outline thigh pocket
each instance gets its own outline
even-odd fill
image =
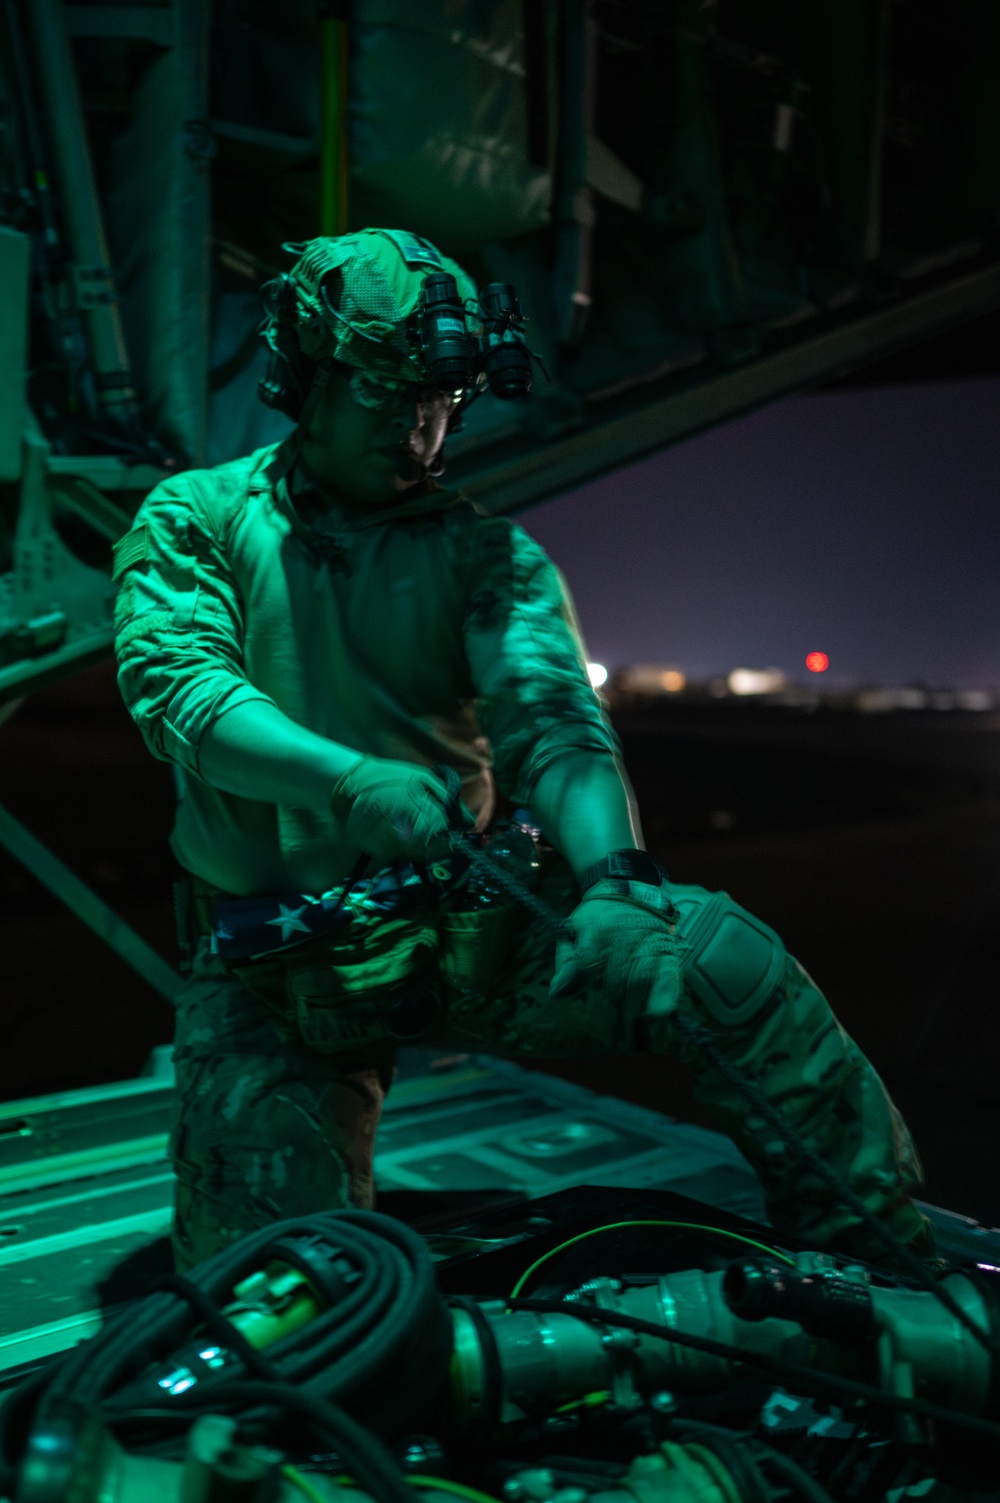
[[[346,1089],[330,1079],[274,1079],[273,1061],[227,1060],[178,1111],[172,1148],[177,1176],[190,1194],[212,1203],[228,1225],[251,1227],[275,1219],[349,1205],[349,1165],[360,1144],[362,1157],[370,1154],[371,1130],[349,1089],[340,1103],[337,1096]]]

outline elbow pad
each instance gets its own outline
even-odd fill
[[[683,980],[715,1021],[726,1026],[740,1026],[761,1011],[780,984],[786,968],[787,950],[775,931],[735,902],[726,892],[711,893],[702,888],[668,883],[666,889],[679,914],[675,934]]]

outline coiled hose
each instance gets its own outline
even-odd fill
[[[367,1211],[336,1211],[282,1221],[251,1234],[127,1308],[95,1337],[46,1365],[24,1382],[0,1412],[0,1491],[16,1497],[13,1480],[31,1437],[70,1412],[97,1412],[108,1427],[135,1435],[137,1425],[157,1446],[184,1435],[203,1413],[239,1415],[242,1427],[258,1435],[271,1433],[290,1415],[333,1448],[360,1485],[381,1499],[412,1500],[415,1495],[382,1443],[404,1435],[430,1407],[447,1379],[452,1340],[452,1323],[438,1290],[428,1249],[420,1237],[400,1222]],[[274,1259],[307,1266],[295,1256],[295,1245],[320,1252],[317,1265],[335,1263],[345,1273],[327,1295],[333,1302],[304,1325],[258,1352],[222,1313],[236,1285]],[[167,1395],[140,1379],[151,1369],[189,1344],[196,1332],[206,1332],[235,1358],[180,1393]]]

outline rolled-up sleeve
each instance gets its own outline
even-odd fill
[[[249,683],[244,669],[242,604],[225,548],[199,499],[195,479],[182,476],[158,486],[142,504],[132,528],[115,547],[115,578],[119,585],[115,615],[115,643],[119,685],[128,710],[152,753],[161,760],[176,761],[197,775],[199,745],[207,729],[224,713],[246,700],[273,701]]]
[[[618,757],[619,743],[590,684],[572,602],[562,576],[539,545],[520,528],[503,518],[479,519],[474,529],[467,557],[469,570],[464,635],[465,651],[477,697],[477,716],[492,748],[496,781],[501,791],[518,802],[528,802],[538,777],[553,761],[571,751],[586,750]]]

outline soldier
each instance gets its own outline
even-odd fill
[[[930,1227],[909,1196],[921,1173],[912,1142],[880,1079],[775,933],[724,895],[669,881],[646,853],[615,736],[590,685],[571,603],[559,573],[527,533],[438,486],[447,434],[481,384],[522,386],[525,357],[514,302],[486,338],[473,281],[426,242],[399,232],[372,230],[305,244],[290,274],[267,289],[272,363],[264,394],[298,419],[290,439],[217,468],[174,476],[152,491],[116,552],[118,682],[152,754],[175,764],[182,788],[171,845],[191,880],[181,889],[190,963],[177,1014],[174,1251],[182,1270],[270,1220],[338,1206],[371,1206],[373,1142],[400,1040],[517,1056],[679,1048],[701,1098],[760,1174],[774,1226],[823,1247],[875,1258],[884,1254],[857,1216],[800,1166],[713,1065],[673,1035],[676,1008],[709,1027],[724,1052],[899,1239],[929,1256]],[[568,920],[563,935],[508,901],[454,848],[454,822],[481,843],[497,826],[497,792],[555,847],[542,864],[537,896]],[[537,873],[533,850],[508,820],[492,847],[520,857],[522,879]],[[436,767],[455,769],[456,800]]]

